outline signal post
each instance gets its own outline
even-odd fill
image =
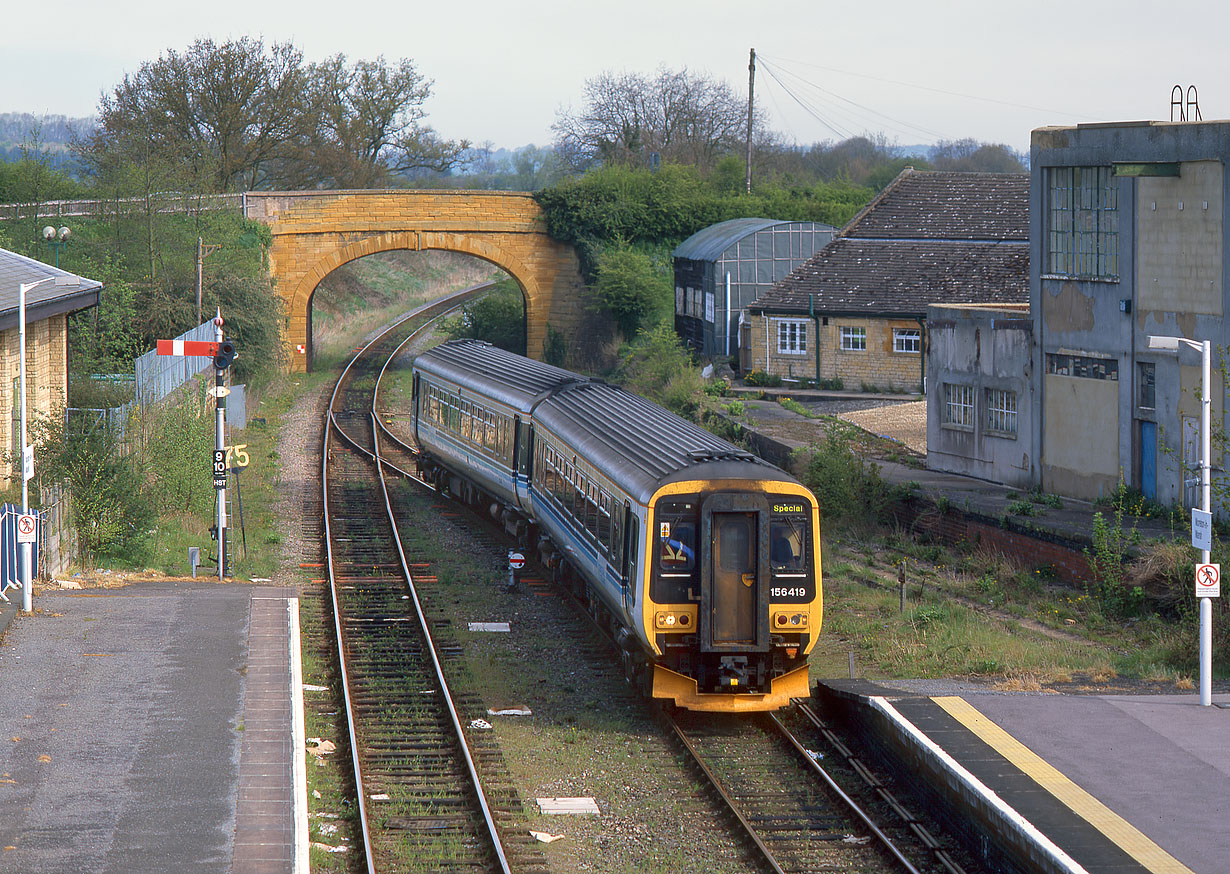
[[[223,321],[219,309],[213,322],[215,327],[215,342],[199,341],[157,340],[157,352],[161,355],[194,356],[212,356],[215,372],[215,385],[210,393],[215,397],[215,447],[213,455],[213,484],[217,493],[216,508],[216,526],[218,546],[218,568],[219,580],[225,579],[230,570],[226,552],[227,538],[225,418],[227,388],[225,384],[227,371],[236,356],[234,344],[223,339]]]

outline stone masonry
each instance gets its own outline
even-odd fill
[[[485,260],[509,272],[524,293],[528,355],[541,358],[548,324],[574,346],[584,311],[584,285],[574,249],[546,234],[542,213],[532,195],[520,192],[388,190],[384,191],[252,192],[245,195],[245,215],[269,225],[273,236],[270,271],[287,311],[283,340],[288,344],[291,371],[307,371],[312,357],[310,322],[311,298],[319,282],[334,269],[354,259],[384,251],[440,249],[466,253]]]

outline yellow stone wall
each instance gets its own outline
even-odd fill
[[[28,433],[33,441],[33,423],[39,419],[61,415],[67,398],[68,382],[67,353],[67,316],[60,315],[27,324],[26,351],[27,411]],[[14,435],[21,429],[15,417],[19,416],[20,398],[14,386],[20,375],[19,330],[16,327],[0,332],[0,407],[9,413],[0,418],[0,450],[7,462],[0,465],[0,482],[20,482],[19,442]]]
[[[306,371],[311,360],[310,306],[317,284],[334,269],[354,259],[384,251],[440,249],[475,255],[505,270],[519,283],[525,298],[527,349],[531,357],[540,357],[548,323],[564,335],[570,346],[585,339],[576,335],[584,313],[583,284],[575,251],[546,234],[542,212],[531,194],[518,192],[396,191],[246,193],[245,214],[269,225],[273,236],[270,270],[287,315],[284,333],[292,371]]]
[[[857,390],[863,386],[906,391],[919,391],[922,382],[921,353],[894,352],[894,328],[918,330],[920,325],[914,320],[861,318],[828,318],[828,325],[820,325],[819,362],[821,379],[840,379],[845,389]],[[749,368],[788,378],[813,378],[816,372],[815,321],[809,316],[790,317],[769,315],[750,315],[745,323],[745,348],[750,348]],[[803,322],[806,327],[807,352],[800,354],[782,354],[777,351],[777,323],[783,319]],[[866,349],[857,351],[841,349],[841,326],[862,327],[866,330]]]

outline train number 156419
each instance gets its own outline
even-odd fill
[[[806,587],[770,587],[770,598],[794,598],[805,597],[808,593]]]

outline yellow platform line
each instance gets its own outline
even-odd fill
[[[944,696],[931,699],[958,721],[1113,842],[1144,867],[1155,874],[1194,874],[1190,870],[1129,823],[1040,757],[963,699],[955,696]]]

